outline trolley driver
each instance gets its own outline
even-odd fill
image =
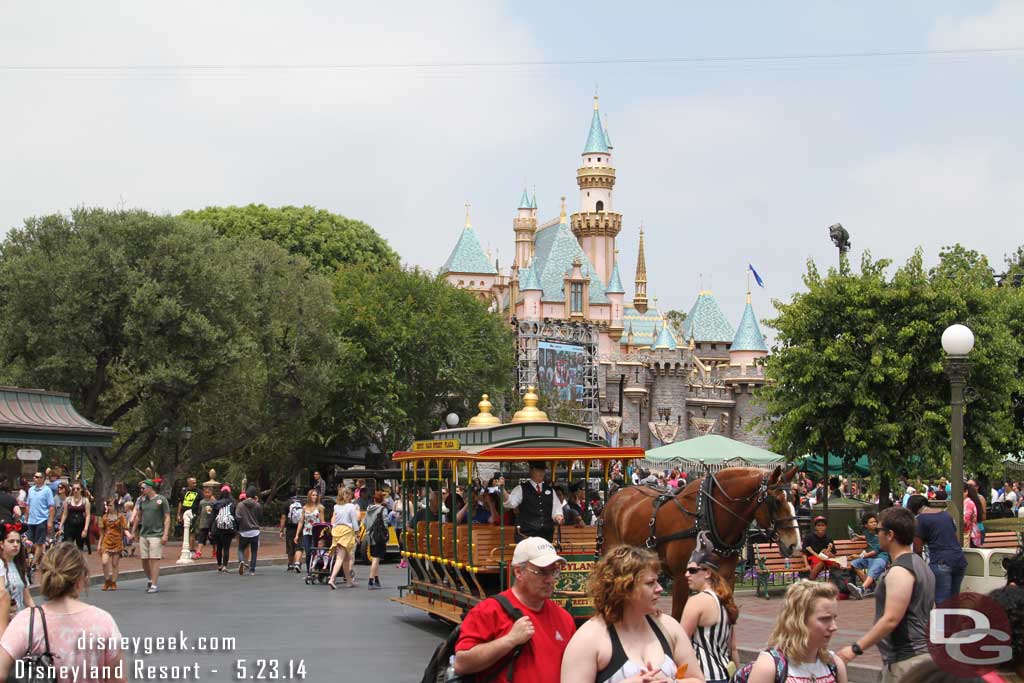
[[[562,524],[563,520],[562,504],[558,500],[549,484],[545,480],[546,466],[544,462],[531,462],[529,474],[530,481],[520,484],[504,495],[504,507],[518,511],[518,533],[523,537],[541,537],[551,542],[553,538],[555,524]]]

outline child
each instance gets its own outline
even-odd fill
[[[851,594],[856,600],[873,594],[873,585],[885,570],[890,560],[888,553],[881,550],[878,535],[878,518],[874,513],[867,513],[863,519],[863,525],[864,535],[857,538],[864,538],[867,543],[867,550],[850,564],[863,585],[859,587],[851,585]]]
[[[131,529],[135,516],[135,506],[131,500],[124,502],[124,516],[126,523],[126,529]],[[135,553],[135,547],[134,540],[130,533],[126,533],[124,538],[122,556],[130,556],[134,557]]]
[[[823,516],[816,516],[813,521],[813,533],[804,538],[803,548],[807,556],[807,561],[810,568],[809,575],[810,580],[815,580],[820,573],[829,566],[838,566],[832,559],[836,554],[834,544],[827,534],[827,519]]]

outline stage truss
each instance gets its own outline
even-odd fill
[[[598,331],[595,326],[584,323],[570,323],[562,321],[522,321],[513,319],[516,337],[517,353],[516,376],[516,388],[520,395],[524,394],[529,386],[540,386],[538,375],[538,342],[545,341],[579,345],[584,349],[585,363],[582,376],[583,398],[577,402],[579,423],[590,427],[595,434],[600,431],[599,417],[598,344]]]

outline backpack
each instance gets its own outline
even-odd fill
[[[367,533],[370,543],[376,545],[387,543],[389,537],[386,524],[384,520],[384,511],[382,508],[378,513]]]
[[[439,644],[435,650],[425,670],[421,683],[437,683],[441,680],[445,683],[487,683],[488,679],[482,678],[480,674],[470,674],[463,676],[454,675],[453,664],[456,644],[460,636],[462,626],[456,626],[446,640]],[[505,596],[499,594],[491,597],[500,604],[513,623],[525,615],[511,603]],[[513,670],[516,661],[521,652],[523,646],[518,646],[507,656],[506,677],[509,683],[513,683]],[[501,666],[506,666],[503,661]]]
[[[775,683],[785,683],[788,676],[788,663],[784,653],[773,647],[765,651],[774,659],[776,674],[775,672]],[[748,683],[752,669],[756,660],[748,663],[739,669],[735,674],[731,683]],[[829,670],[838,681],[836,673],[837,669],[834,661],[827,664]]]
[[[235,518],[231,510],[231,504],[226,504],[218,510],[215,521],[216,528],[220,530],[231,531],[235,530]]]
[[[832,568],[829,572],[829,580],[838,590],[840,594],[849,596],[851,592],[850,586],[853,582],[853,574],[850,569],[840,568]]]
[[[296,526],[302,521],[303,504],[296,500],[291,503],[288,509],[287,516],[288,524],[291,525]]]

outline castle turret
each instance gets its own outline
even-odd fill
[[[662,316],[662,326],[660,331],[657,335],[653,348],[657,350],[665,350],[674,351],[678,348],[674,337],[664,316]]]
[[[519,271],[519,291],[522,292],[524,305],[524,319],[529,320],[536,321],[541,319],[541,301],[543,290],[538,276],[532,263]]]
[[[648,303],[646,288],[647,284],[647,277],[645,255],[643,223],[641,223],[639,239],[638,255],[635,278],[635,293],[633,301],[633,307],[641,314],[647,313]]]
[[[522,195],[513,224],[515,235],[515,263],[520,266],[529,263],[533,257],[534,251],[534,239],[537,228],[536,210],[524,186]]]
[[[584,252],[597,271],[596,275],[604,282],[609,282],[614,259],[615,239],[621,229],[621,214],[613,212],[613,189],[615,182],[615,170],[611,163],[611,150],[606,138],[598,107],[598,99],[595,94],[591,125],[582,155],[582,165],[577,171],[577,181],[580,191],[580,211],[572,215],[571,224],[573,233],[579,241]]]
[[[768,350],[752,307],[750,293],[748,290],[746,298],[746,305],[737,330],[729,350],[730,366],[747,366],[754,365],[758,359],[768,356]]]
[[[616,250],[616,257],[614,262],[611,276],[606,289],[606,294],[611,308],[610,315],[611,320],[608,330],[609,337],[616,342],[620,341],[623,331],[623,305],[625,292],[621,282],[617,254]]]
[[[468,203],[467,202],[465,224],[455,246],[440,271],[449,283],[455,287],[473,290],[481,300],[490,300],[492,287],[497,283],[499,274],[496,268],[484,251],[472,227]]]

